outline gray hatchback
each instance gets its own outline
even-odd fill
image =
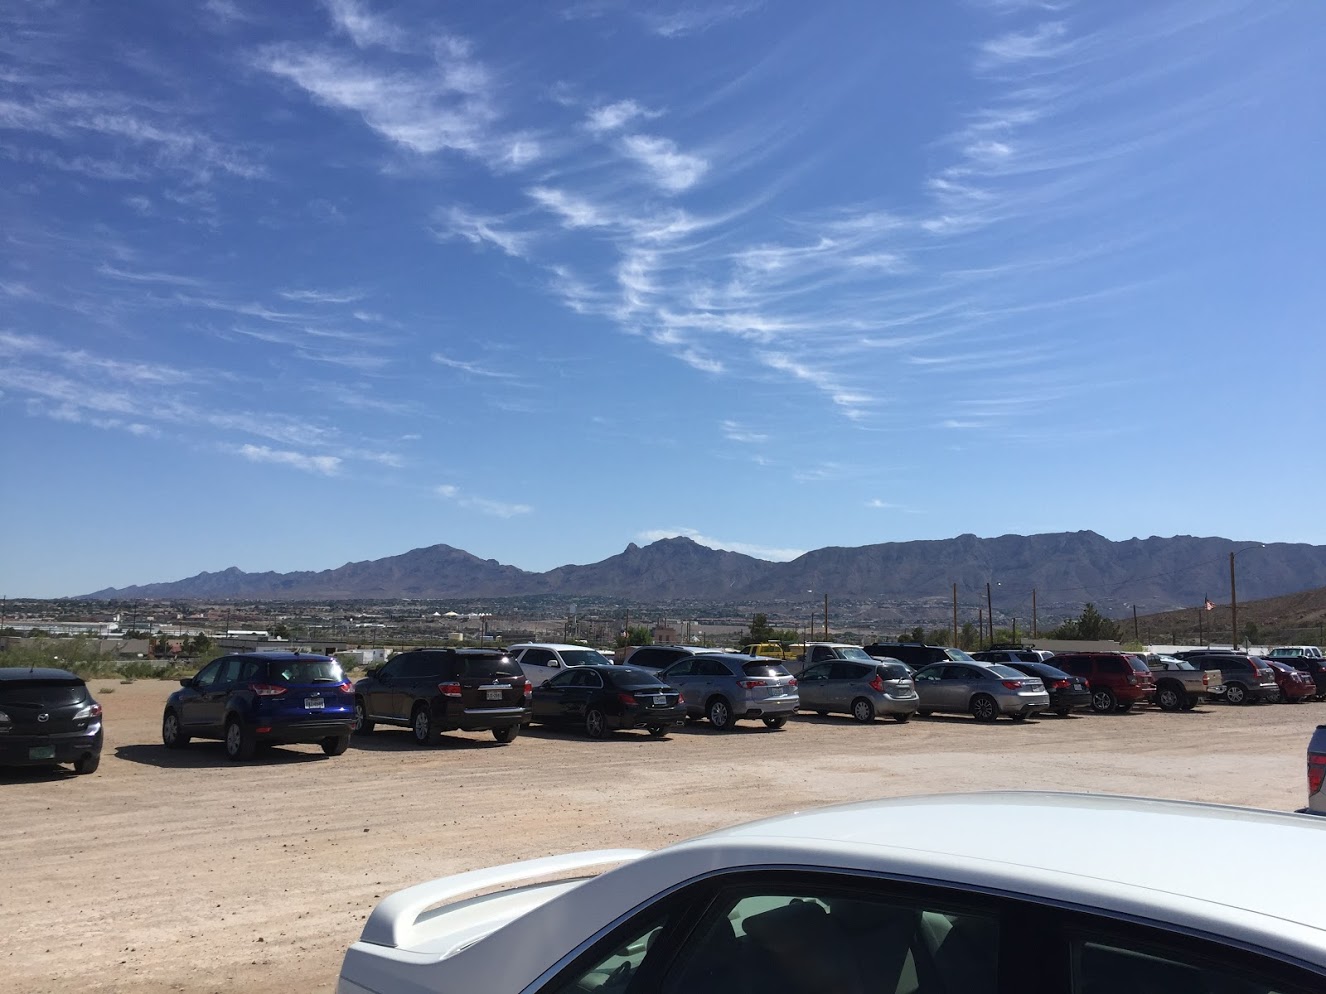
[[[851,714],[858,722],[871,723],[878,714],[889,715],[899,722],[907,722],[919,707],[919,700],[913,684],[911,669],[899,661],[872,661],[865,663],[842,659],[815,665],[802,672],[798,686],[801,710],[815,711],[822,716],[831,712]]]
[[[705,717],[716,730],[729,730],[737,719],[759,717],[769,728],[781,728],[798,708],[797,682],[778,661],[763,657],[729,653],[692,656],[677,661],[660,674],[660,678],[683,693],[688,718]]]
[[[979,721],[994,722],[1001,713],[1019,721],[1049,708],[1049,695],[1041,680],[999,663],[933,663],[919,671],[914,678],[919,700],[918,714],[925,716],[933,712],[969,713]]]

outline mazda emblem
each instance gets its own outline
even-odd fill
[[[37,722],[47,722],[50,716],[49,713],[40,713],[37,717]]]

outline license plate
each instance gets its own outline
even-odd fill
[[[652,701],[653,705],[658,706],[662,706],[666,704],[666,696],[653,696]]]
[[[485,693],[488,701],[498,701],[502,700],[503,694],[502,690],[490,690]]]
[[[34,760],[41,760],[54,759],[55,755],[55,748],[52,746],[37,746],[29,748],[29,759]]]
[[[319,697],[312,697],[310,698],[306,698],[304,702],[306,709],[323,709],[325,706],[325,702],[323,698]]]

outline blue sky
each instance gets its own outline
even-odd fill
[[[912,3],[580,0],[496,3],[22,2],[0,11],[0,451],[5,467],[0,593],[50,597],[219,569],[321,569],[441,542],[532,570],[595,560],[670,533],[773,559],[820,547],[957,535],[1092,529],[1112,538],[1180,533],[1323,543],[1326,201],[1326,6],[1273,0],[1109,3],[1003,0]]]

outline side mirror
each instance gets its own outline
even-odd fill
[[[186,688],[191,688],[194,684],[194,678],[184,678],[179,680],[180,686]]]
[[[375,678],[379,675],[380,667],[370,667],[365,670],[365,675],[371,678]]]
[[[561,662],[556,659],[550,659],[547,664],[550,668],[557,668],[561,666]]]

